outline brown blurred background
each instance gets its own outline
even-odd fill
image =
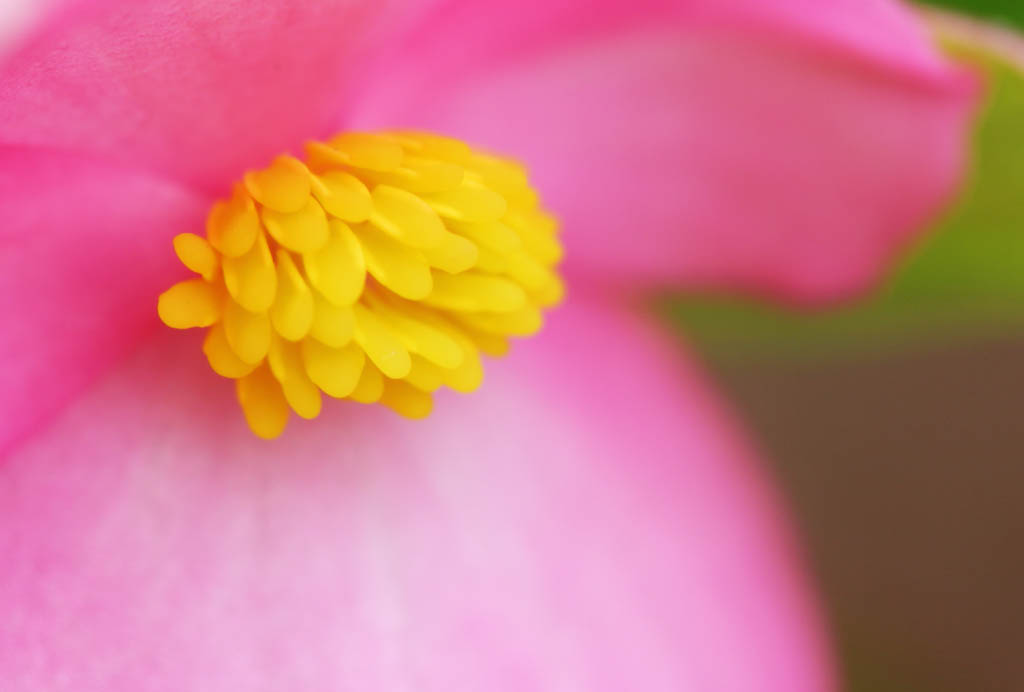
[[[1024,557],[1021,552],[1024,515],[1024,338],[1006,338],[970,345],[934,347],[876,356],[823,361],[765,360],[743,364],[705,359],[720,385],[761,444],[797,518],[832,619],[850,691],[923,690],[970,692],[1024,690]]]

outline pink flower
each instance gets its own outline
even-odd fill
[[[548,2],[349,2],[64,0],[7,43],[0,66],[0,285],[4,328],[0,338],[0,555],[0,677],[6,690],[817,690],[834,686],[821,624],[778,511],[746,445],[699,372],[628,309],[622,294],[661,284],[746,287],[801,301],[843,297],[868,285],[891,255],[947,199],[959,176],[973,85],[936,55],[904,7],[882,0]],[[182,275],[169,243],[178,231],[201,229],[208,206],[245,170],[334,131],[389,126],[427,127],[524,158],[550,206],[562,216],[572,297],[541,335],[490,366],[480,393],[442,397],[428,422],[406,422],[382,410],[339,402],[272,443],[253,438],[237,412],[231,388],[204,366],[196,337],[157,325],[155,296]]]

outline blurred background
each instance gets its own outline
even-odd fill
[[[832,621],[849,691],[1024,691],[1024,435],[1024,64],[1013,66],[1002,58],[951,44],[951,50],[988,73],[989,94],[977,135],[972,176],[959,201],[902,261],[886,284],[874,294],[841,309],[812,315],[725,296],[675,294],[659,304],[682,338],[693,344],[764,451],[796,517]],[[1024,0],[936,0],[930,4],[960,10],[1024,31]]]

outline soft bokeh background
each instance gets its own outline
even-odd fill
[[[906,256],[889,282],[873,295],[837,311],[813,315],[721,296],[670,296],[659,305],[683,338],[692,341],[765,451],[797,517],[836,632],[850,691],[1024,691],[1024,553],[1024,158],[1024,75],[999,59],[961,48],[956,51],[988,72],[989,95],[976,138],[974,168],[966,191],[933,232]],[[971,13],[1024,30],[1024,3],[1019,0],[935,0],[934,4]]]

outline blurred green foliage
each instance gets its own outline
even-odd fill
[[[1020,0],[919,0],[920,3],[959,11],[1018,25],[1024,27],[1024,2]]]
[[[662,304],[671,321],[681,327],[702,352],[717,359],[787,357],[813,358],[890,349],[916,344],[980,338],[1010,332],[1024,332],[1024,91],[1024,76],[996,58],[958,50],[962,58],[980,66],[989,74],[987,98],[975,136],[973,169],[960,201],[908,257],[874,296],[839,309],[809,313],[749,299],[699,296],[677,297]],[[1024,0],[1018,12],[1024,16]]]

